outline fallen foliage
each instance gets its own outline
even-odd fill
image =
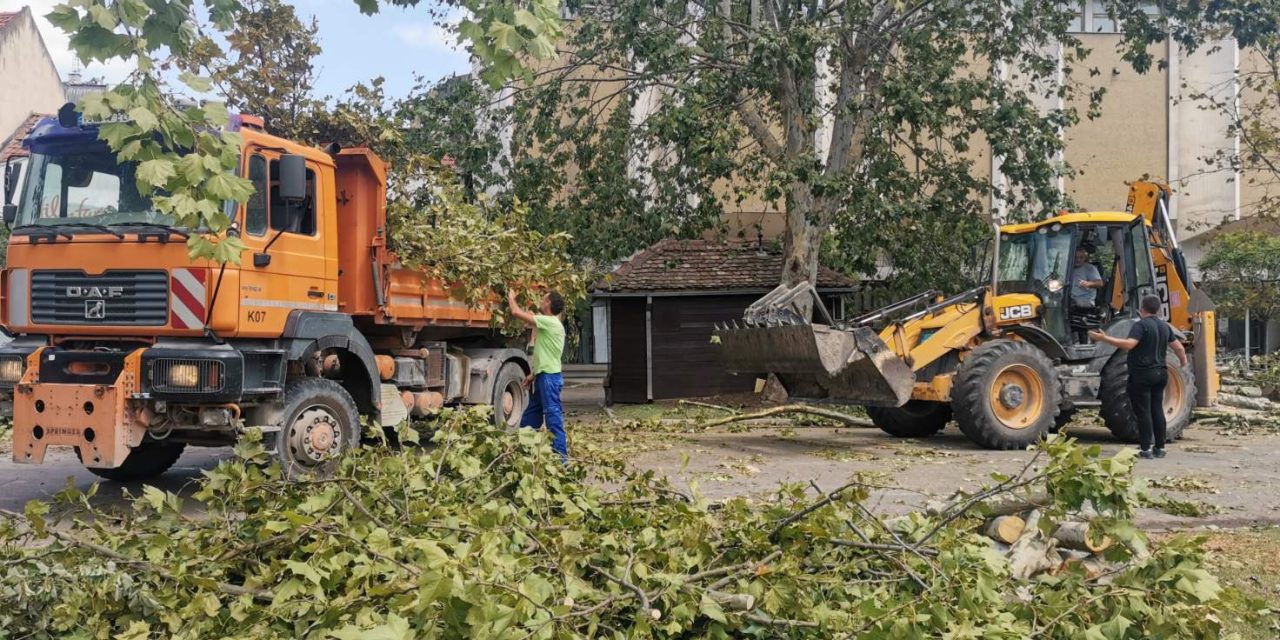
[[[22,514],[0,515],[0,628],[10,637],[37,638],[508,638],[907,638],[911,637],[1050,638],[1217,637],[1220,615],[1242,602],[1205,570],[1199,540],[1178,536],[1152,546],[1131,521],[1136,503],[1132,450],[1108,459],[1063,437],[1049,441],[1022,471],[977,492],[958,494],[934,511],[883,521],[861,504],[869,489],[859,479],[837,488],[784,484],[764,503],[739,498],[715,503],[679,492],[663,479],[609,465],[561,464],[542,433],[494,429],[483,412],[444,412],[425,448],[413,447],[418,432],[403,428],[401,451],[369,446],[345,457],[333,478],[285,482],[254,431],[236,447],[237,457],[209,470],[191,501],[149,486],[121,513],[102,512],[72,487],[51,503],[31,502]],[[1102,581],[1076,566],[1021,581],[981,533],[992,499],[1036,489],[1050,498],[1038,511],[1044,532],[1090,505],[1090,525],[1116,542],[1105,553],[1116,568]]]

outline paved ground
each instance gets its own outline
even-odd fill
[[[693,483],[710,498],[738,495],[766,495],[781,481],[815,482],[826,489],[841,485],[857,472],[872,473],[876,482],[890,488],[877,492],[872,499],[876,509],[889,514],[913,509],[960,488],[978,487],[994,472],[1015,472],[1023,466],[1031,454],[1024,451],[1000,452],[981,450],[965,440],[953,426],[929,440],[899,440],[872,429],[779,423],[683,432],[653,423],[662,411],[654,408],[618,408],[611,420],[600,411],[598,389],[570,389],[570,429],[572,442],[606,447],[626,456],[635,466],[662,472],[687,485]],[[1190,519],[1148,509],[1140,515],[1141,524],[1154,528],[1177,528],[1212,524],[1227,527],[1280,522],[1280,431],[1224,434],[1212,427],[1192,427],[1164,460],[1139,461],[1138,475],[1172,488],[1157,493],[1210,506],[1218,511]],[[14,465],[6,445],[0,445],[0,508],[20,509],[27,500],[50,497],[70,480],[83,490],[97,478],[82,468],[70,451],[51,451],[44,466]],[[174,469],[156,481],[162,488],[188,493],[190,484],[205,470],[231,455],[230,449],[189,448]],[[1109,453],[1121,447],[1086,417],[1069,429],[1084,443],[1098,443]],[[120,502],[121,488],[138,494],[140,484],[104,483],[97,499],[104,502]]]
[[[846,483],[856,472],[871,472],[875,482],[889,488],[872,493],[872,509],[889,514],[917,509],[932,500],[943,498],[960,488],[974,488],[989,480],[992,472],[1013,473],[1024,467],[1032,454],[1025,451],[989,451],[975,447],[952,426],[929,440],[898,440],[875,429],[812,427],[767,427],[736,434],[721,430],[679,435],[680,442],[634,455],[634,464],[695,484],[705,496],[766,495],[780,482],[814,482],[827,490]],[[1280,435],[1219,436],[1214,431],[1194,429],[1161,460],[1139,460],[1137,475],[1173,489],[1152,489],[1154,494],[1198,503],[1219,511],[1194,518],[1174,516],[1154,509],[1143,509],[1138,521],[1149,528],[1177,528],[1210,524],[1225,527],[1280,523]],[[1104,428],[1082,427],[1071,430],[1083,443],[1100,445],[1107,454],[1120,449]]]

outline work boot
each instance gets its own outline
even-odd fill
[[[1138,457],[1144,459],[1151,459],[1155,457],[1151,451],[1147,449],[1143,449],[1138,453]]]
[[[1154,458],[1166,458],[1166,452],[1163,448],[1159,448],[1154,450],[1153,454]]]

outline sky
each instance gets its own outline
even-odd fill
[[[319,30],[318,37],[323,51],[316,61],[317,74],[315,91],[319,96],[338,95],[353,84],[380,76],[386,78],[385,91],[389,97],[403,96],[413,87],[415,74],[431,80],[469,71],[468,55],[457,45],[451,30],[436,25],[423,9],[387,7],[373,17],[359,13],[354,0],[287,0],[296,7],[300,18],[313,16],[318,20]],[[81,68],[68,46],[68,37],[43,18],[60,0],[0,0],[0,11],[15,11],[30,5],[52,59],[65,80],[72,71],[80,67],[85,78],[102,78],[109,83],[117,82],[127,75],[129,67],[118,61],[107,65],[96,63]],[[425,5],[435,0],[423,0]]]

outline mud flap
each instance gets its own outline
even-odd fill
[[[910,399],[915,381],[915,374],[902,359],[889,349],[874,331],[864,327],[842,330],[824,324],[785,323],[762,325],[733,325],[718,327],[713,334],[719,343],[722,362],[730,372],[748,374],[774,373],[792,397],[894,407],[902,406]]]

